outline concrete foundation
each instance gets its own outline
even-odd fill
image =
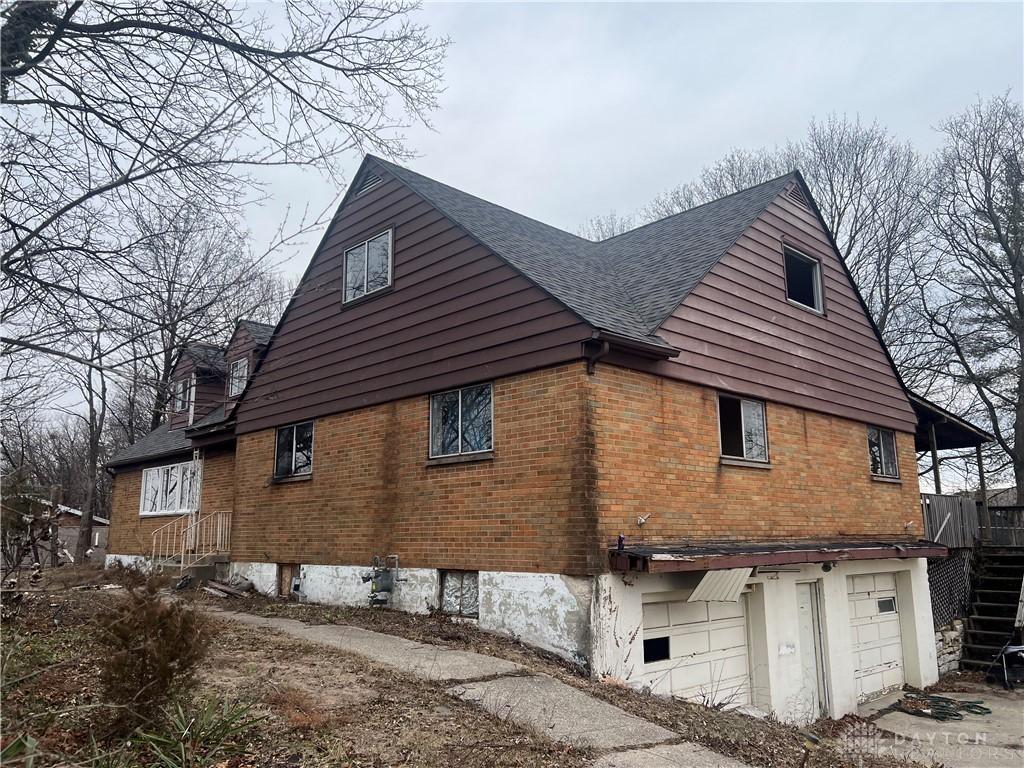
[[[110,568],[116,566],[141,570],[148,571],[150,567],[149,558],[142,555],[114,554],[107,554],[104,559],[104,568]]]

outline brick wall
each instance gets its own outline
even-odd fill
[[[588,378],[581,362],[511,377],[494,382],[494,460],[428,467],[428,396],[414,397],[315,420],[313,472],[310,480],[270,485],[274,453],[274,429],[241,435],[237,441],[238,492],[232,534],[233,560],[317,564],[368,564],[373,554],[398,553],[402,566],[580,573],[596,567],[597,554],[591,444],[585,419]]]
[[[768,402],[766,412],[771,469],[720,465],[716,391],[623,368],[599,365],[593,381],[593,421],[597,445],[596,464],[603,540],[610,543],[621,532],[632,542],[665,540],[836,536],[841,535],[920,536],[923,532],[913,435],[897,433],[901,484],[881,482],[870,478],[865,424]],[[642,529],[637,526],[637,516],[651,514]]]
[[[174,458],[163,459],[140,466],[118,471],[113,482],[111,521],[107,552],[114,554],[150,554],[153,532],[158,528],[174,520],[175,516],[140,517],[139,512],[142,473],[144,468],[190,460],[190,454]],[[234,451],[222,448],[211,448],[204,452],[202,496],[202,507],[204,511],[228,510],[232,508],[234,489]]]

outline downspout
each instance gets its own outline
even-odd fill
[[[610,343],[606,340],[602,340],[595,337],[583,343],[583,353],[587,363],[587,374],[592,375],[595,373],[596,365],[598,361],[608,355],[610,348]]]

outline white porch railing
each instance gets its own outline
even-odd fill
[[[215,511],[208,513],[198,513],[177,518],[155,530],[152,535],[151,561],[154,568],[161,569],[171,566],[178,566],[180,572],[191,566],[196,565],[216,555],[228,554],[230,550],[231,511]]]

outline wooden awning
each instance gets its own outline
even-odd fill
[[[972,448],[994,441],[994,436],[985,430],[938,406],[917,394],[908,392],[908,397],[917,417],[918,424],[915,434],[915,450],[922,452],[931,450],[930,432],[934,427],[936,450]]]
[[[925,557],[945,557],[949,552],[944,545],[924,540],[831,539],[827,540],[808,540],[717,542],[695,542],[627,545],[609,551],[611,569],[616,571],[657,573],[718,570],[774,565],[786,565],[812,563],[834,563],[851,560],[902,559]]]

